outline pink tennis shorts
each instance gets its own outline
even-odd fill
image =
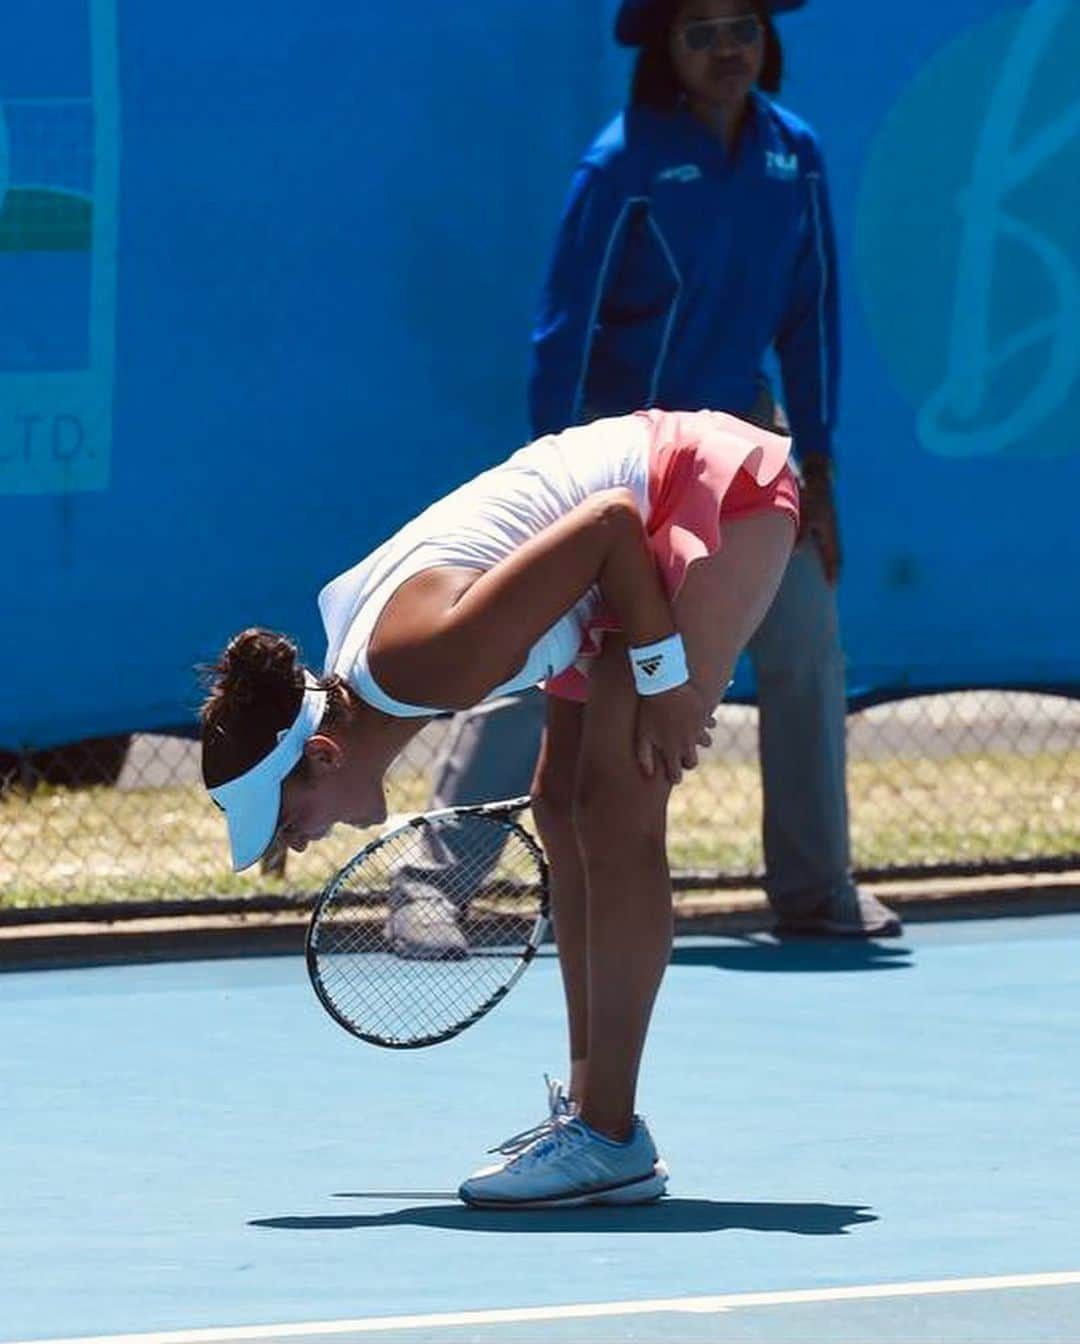
[[[722,545],[723,523],[762,512],[779,511],[799,522],[799,484],[788,462],[791,439],[719,411],[669,412],[654,409],[635,413],[648,421],[651,433],[649,448],[649,513],[646,522],[647,537],[670,598],[676,597],[691,561],[717,552]],[[588,699],[588,679],[580,665],[599,650],[599,632],[620,628],[611,613],[599,610],[585,632],[579,663],[545,682],[545,692],[578,702]]]

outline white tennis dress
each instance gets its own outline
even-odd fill
[[[325,671],[345,677],[366,703],[395,716],[425,716],[437,708],[398,702],[375,683],[368,664],[368,649],[374,628],[389,599],[404,582],[429,568],[462,566],[487,571],[596,492],[618,487],[631,490],[644,520],[648,515],[651,426],[645,418],[630,416],[598,421],[541,438],[516,451],[507,461],[479,475],[426,509],[365,559],[327,584],[317,599],[328,639]],[[534,644],[521,670],[487,695],[489,700],[536,685],[574,664],[588,621],[600,598],[593,588],[569,610]]]

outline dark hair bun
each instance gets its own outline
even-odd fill
[[[303,666],[297,645],[285,635],[263,628],[249,628],[234,636],[229,642],[215,667],[217,692],[234,703],[249,703],[266,699],[275,699],[291,691],[303,691]]]

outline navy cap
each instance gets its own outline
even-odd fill
[[[625,46],[637,46],[646,43],[675,8],[675,0],[622,0],[616,19],[615,32],[616,40]],[[807,0],[766,0],[768,9],[774,14],[794,10],[802,7]]]

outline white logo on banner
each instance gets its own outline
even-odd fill
[[[919,438],[929,449],[945,456],[995,453],[1033,434],[1066,399],[1080,368],[1080,285],[1074,258],[1080,234],[1080,219],[1073,218],[1073,255],[1025,218],[1010,201],[1080,133],[1080,98],[1076,98],[1057,116],[1022,136],[1019,129],[1042,56],[1056,37],[1070,0],[1037,0],[1023,13],[985,112],[981,137],[975,148],[971,178],[956,204],[962,223],[962,239],[954,294],[947,369],[943,381],[923,405],[918,418]],[[991,311],[995,295],[995,271],[1002,262],[1005,242],[1023,250],[1042,273],[1048,298],[1046,315],[1017,325],[1003,340],[994,340]],[[1003,419],[974,433],[964,427],[983,414],[992,384],[1009,361],[1037,348],[1041,356],[1028,391]]]
[[[915,410],[918,441],[930,453],[954,459],[984,456],[1057,457],[1078,451],[1075,425],[1080,378],[1080,104],[1076,56],[1080,46],[1080,5],[1073,0],[1032,0],[956,35],[927,61],[882,122],[864,172],[856,225],[856,261],[864,307],[883,360]]]

